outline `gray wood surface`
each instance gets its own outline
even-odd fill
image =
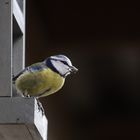
[[[35,98],[14,97],[14,95],[17,95],[16,92],[13,87],[12,82],[12,76],[17,74],[18,73],[24,68],[25,64],[25,0],[0,0],[0,67],[0,122],[0,140],[47,140],[47,127],[48,123],[46,117],[39,108],[39,107]]]
[[[48,123],[46,118],[45,116],[39,108],[37,102],[35,98],[31,98],[15,97],[11,98],[7,97],[2,97],[4,98],[0,98],[0,139],[4,137],[5,139],[1,139],[3,140],[15,140],[17,139],[13,139],[17,136],[18,140],[22,140],[25,136],[23,137],[23,135],[26,135],[26,137],[26,140],[32,138],[32,140],[38,140],[42,139],[43,140],[47,140],[47,127]],[[11,139],[7,139],[10,137],[11,137]]]
[[[11,79],[12,69],[12,5],[11,0],[0,0],[0,68],[0,96],[11,96],[12,92],[12,88],[11,83],[12,85]]]

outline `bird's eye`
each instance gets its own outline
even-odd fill
[[[60,61],[64,64],[67,65],[69,64],[65,61]]]

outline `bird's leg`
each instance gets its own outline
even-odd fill
[[[30,98],[30,95],[29,95],[27,90],[25,90],[23,94],[24,97]]]
[[[39,98],[36,98],[38,107],[39,112],[40,111],[42,111],[42,117],[45,113],[45,112],[41,102],[40,103]]]
[[[37,102],[38,108],[38,110],[42,112],[42,117],[45,113],[45,112],[41,102],[40,102],[38,97],[35,97]],[[23,95],[25,97],[30,98],[31,97],[26,90]]]
[[[25,97],[30,98],[31,96],[30,95],[26,95]]]

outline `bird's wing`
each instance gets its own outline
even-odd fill
[[[47,68],[45,64],[41,62],[33,64],[32,65],[27,67],[15,76],[13,76],[13,80],[12,78],[13,82],[15,82],[17,78],[21,75],[26,72],[34,72],[39,71],[45,68]]]
[[[39,62],[39,63],[32,64],[32,65],[28,67],[28,71],[33,72],[39,71],[45,68],[47,68],[47,67],[43,62]]]

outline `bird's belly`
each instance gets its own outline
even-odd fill
[[[64,82],[64,78],[59,75],[60,74],[55,73],[50,70],[42,70],[44,71],[35,72],[31,72],[33,73],[29,72],[25,73],[19,77],[16,81],[16,86],[18,91],[26,95],[35,96],[46,96],[50,94],[54,93],[59,90],[63,86]]]

